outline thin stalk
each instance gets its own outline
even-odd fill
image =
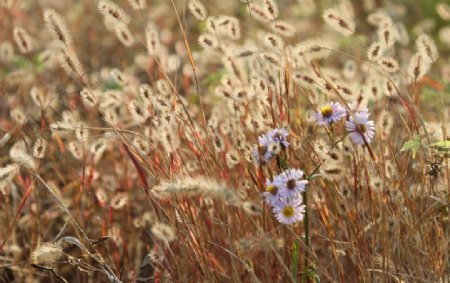
[[[308,210],[307,199],[307,191],[306,189],[303,193],[303,200],[305,207],[305,213],[303,221],[305,233],[305,240],[306,246],[304,258],[304,269],[302,273],[302,283],[305,282],[305,278],[307,281],[307,275],[309,263],[308,261],[310,245],[309,230]]]

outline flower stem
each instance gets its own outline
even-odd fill
[[[303,199],[305,207],[305,213],[303,221],[304,225],[305,233],[305,240],[306,246],[304,258],[304,269],[302,275],[302,283],[305,282],[305,278],[307,281],[308,267],[309,266],[308,259],[310,246],[309,229],[308,213],[307,196],[307,191],[306,189],[303,193]]]

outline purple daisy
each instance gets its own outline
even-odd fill
[[[266,133],[258,137],[259,146],[254,146],[252,150],[255,162],[258,163],[262,162],[266,162],[279,153],[280,148],[275,145],[278,144],[283,148],[287,148],[289,146],[289,142],[287,140],[289,133],[286,129],[283,128],[279,129],[273,129]]]
[[[281,196],[288,198],[293,198],[299,195],[305,191],[308,180],[302,180],[304,173],[302,170],[296,169],[288,169],[278,175],[280,178],[280,183],[282,188],[280,192]]]
[[[292,224],[303,220],[305,211],[305,205],[302,205],[302,199],[300,195],[298,198],[281,199],[279,202],[277,202],[273,209],[276,218],[280,223],[285,224]]]
[[[273,182],[268,179],[266,181],[266,189],[263,193],[264,198],[267,204],[271,206],[275,206],[279,201],[280,195],[279,193],[281,189],[281,180],[279,176],[275,176]]]
[[[287,137],[289,136],[289,132],[284,128],[280,128],[282,129],[273,129],[269,131],[266,135],[267,139],[268,137],[269,144],[268,144],[269,146],[270,142],[278,142],[283,148],[287,148],[289,146],[289,142],[287,142]],[[261,138],[259,141],[260,141],[261,144]]]
[[[254,157],[254,163],[257,164],[264,163],[268,161],[272,156],[268,150],[268,148],[264,146],[260,145],[259,146],[255,145],[254,145],[252,149],[253,159]]]
[[[346,110],[345,109],[340,103],[336,102],[330,102],[324,106],[320,107],[318,111],[315,114],[315,120],[316,118],[318,124],[321,125],[325,125],[325,124],[329,125],[334,122],[335,123],[342,119],[346,114]]]
[[[374,136],[375,132],[375,125],[374,121],[368,119],[370,113],[365,111],[361,112],[355,112],[353,116],[350,116],[350,120],[346,122],[346,129],[349,133],[354,143],[363,145],[365,144],[364,140],[369,144]]]

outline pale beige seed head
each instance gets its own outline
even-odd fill
[[[44,20],[47,28],[50,32],[54,40],[64,46],[70,46],[72,43],[72,38],[65,22],[61,15],[56,12],[55,10],[47,8],[48,9],[44,9]]]
[[[434,62],[438,59],[439,55],[439,53],[436,45],[429,35],[425,34],[420,34],[416,41],[416,46],[419,53],[425,58],[429,59],[430,62]]]
[[[47,142],[46,140],[42,138],[38,138],[35,143],[33,147],[33,156],[37,158],[41,159],[44,157],[47,147]]]
[[[207,11],[205,7],[200,1],[196,0],[190,0],[188,6],[190,11],[196,19],[200,20],[204,20],[206,19],[208,15]]]
[[[14,56],[14,48],[10,41],[5,41],[0,44],[0,61],[5,62],[11,62]]]
[[[125,25],[117,24],[119,25],[115,25],[114,31],[116,36],[123,45],[127,47],[131,47],[135,42],[134,36],[133,35],[127,26]]]
[[[128,14],[119,6],[113,2],[109,0],[100,0],[97,7],[98,7],[99,12],[105,17],[109,17],[115,21],[119,24],[123,24],[128,25],[130,21],[130,18]]]
[[[146,8],[146,0],[128,0],[129,3],[131,7],[135,10],[142,10]]]
[[[353,17],[346,12],[336,8],[331,8],[324,11],[322,17],[327,24],[332,28],[340,33],[345,36],[349,36],[354,34],[356,25],[355,24]]]
[[[15,27],[13,30],[13,38],[21,53],[26,54],[30,53],[33,49],[34,48],[33,43],[33,41],[31,37],[26,30],[20,27]]]
[[[44,243],[39,246],[31,252],[30,263],[36,265],[48,268],[53,269],[56,263],[60,260],[63,255],[62,247],[58,244],[48,242],[50,243]]]
[[[369,47],[367,53],[367,58],[371,61],[378,61],[383,55],[385,51],[385,49],[384,45],[380,42],[373,42]]]
[[[268,19],[275,20],[279,15],[279,11],[277,3],[273,0],[263,0],[262,6],[263,8],[263,12]]]

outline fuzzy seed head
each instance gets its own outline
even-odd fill
[[[105,17],[109,17],[115,21],[119,24],[123,24],[128,25],[130,21],[130,18],[128,14],[119,6],[113,2],[109,0],[100,0],[97,7],[98,7],[99,12]]]
[[[325,10],[322,16],[325,22],[332,28],[340,33],[345,36],[349,36],[355,33],[355,23],[353,18],[348,15],[348,13],[335,8],[332,8],[330,9]]]
[[[20,27],[15,27],[13,31],[13,38],[21,53],[26,54],[30,53],[33,49],[33,43],[31,37],[26,30]]]
[[[417,51],[425,58],[427,58],[430,62],[434,62],[438,59],[439,55],[437,47],[435,43],[431,38],[431,37],[425,34],[420,34],[416,41]]]
[[[201,20],[203,20],[202,21],[206,19],[208,14],[206,9],[205,7],[200,1],[196,0],[190,0],[188,5],[189,9],[196,19]]]
[[[44,9],[44,20],[47,28],[51,33],[52,36],[55,41],[67,47],[72,44],[72,38],[69,32],[66,24],[63,18],[55,10],[51,9]]]

